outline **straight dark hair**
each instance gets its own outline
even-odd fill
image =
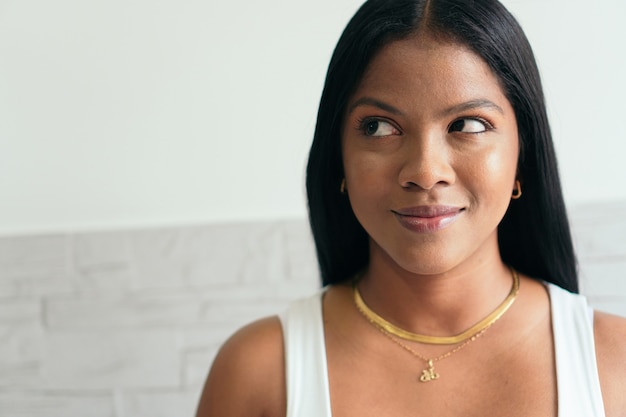
[[[341,131],[348,100],[356,89],[369,63],[384,45],[422,31],[465,45],[484,59],[498,79],[515,112],[520,144],[518,175],[522,182],[523,196],[511,203],[498,228],[499,247],[503,261],[521,272],[537,279],[553,283],[572,292],[578,292],[577,265],[568,222],[539,72],[529,42],[514,17],[497,0],[369,0],[364,3],[348,24],[338,42],[331,59],[320,103],[315,133],[309,156],[306,181],[310,223],[315,242],[323,285],[345,282],[367,266],[369,259],[369,237],[353,214],[348,198],[339,191],[343,175],[341,148]]]

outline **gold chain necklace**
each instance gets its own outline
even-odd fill
[[[395,343],[414,356],[426,362],[428,367],[422,371],[422,375],[419,378],[421,382],[428,382],[439,379],[440,375],[434,370],[434,363],[447,358],[462,349],[470,343],[477,339],[484,333],[485,333],[490,326],[489,326],[478,333],[465,340],[464,342],[453,349],[435,358],[430,359],[418,353],[387,332],[383,328],[377,327],[383,334]]]
[[[403,329],[389,322],[370,309],[363,300],[359,292],[356,283],[353,288],[354,301],[357,308],[362,315],[375,326],[384,330],[391,335],[407,340],[426,344],[449,345],[460,343],[482,332],[495,323],[511,306],[515,300],[519,290],[519,278],[517,272],[511,267],[513,282],[510,292],[503,302],[491,313],[483,319],[465,331],[455,336],[430,336],[413,333]]]
[[[387,337],[395,343],[411,354],[427,363],[427,368],[423,370],[419,380],[422,382],[428,382],[439,379],[439,375],[434,368],[434,363],[447,358],[460,350],[484,334],[509,308],[513,303],[519,290],[519,278],[516,271],[511,268],[513,279],[513,283],[511,291],[504,301],[489,315],[478,323],[459,335],[451,337],[447,337],[425,336],[409,332],[399,328],[383,319],[367,307],[360,296],[356,283],[354,286],[354,300],[358,311],[373,325]],[[453,349],[435,358],[430,359],[418,353],[414,350],[397,339],[394,335],[410,340],[424,343],[437,344],[460,344]],[[451,343],[450,340],[456,340]],[[424,339],[429,341],[423,342]],[[404,337],[407,335],[411,337]]]

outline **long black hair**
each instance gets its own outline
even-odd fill
[[[347,197],[339,192],[343,174],[341,147],[341,130],[348,100],[355,90],[371,60],[382,47],[390,42],[405,38],[419,30],[442,36],[467,46],[484,59],[498,79],[515,112],[520,144],[518,175],[522,182],[523,197],[512,202],[498,228],[499,247],[503,261],[524,274],[556,284],[572,292],[578,292],[577,266],[557,166],[539,73],[530,44],[516,20],[497,0],[368,0],[360,8],[344,30],[331,59],[320,103],[314,137],[309,156],[306,181],[310,222],[315,242],[323,285],[344,282],[366,267],[369,260],[369,238],[354,215]]]

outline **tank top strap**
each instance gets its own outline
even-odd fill
[[[559,417],[605,417],[596,360],[593,327],[593,311],[589,308],[585,297],[570,293],[552,284],[547,284],[551,300],[551,308],[555,350],[558,393]],[[287,417],[332,417],[331,412],[321,299],[323,291],[312,297],[300,300],[292,304],[280,317],[283,329],[286,362]]]
[[[553,284],[547,284],[549,291],[551,302],[552,323],[554,338],[558,394],[558,416],[563,417],[605,417],[604,408],[597,368],[593,326],[593,310],[588,306],[586,297],[571,293]]]
[[[280,317],[282,325],[285,350],[286,369],[287,417],[331,417],[331,412],[327,365],[322,310],[322,290],[314,296],[294,302],[289,307]]]

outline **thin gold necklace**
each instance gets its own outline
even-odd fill
[[[517,272],[511,267],[513,282],[510,292],[503,302],[491,313],[483,319],[468,329],[461,333],[454,336],[435,336],[423,335],[407,331],[389,322],[370,309],[363,300],[355,283],[353,289],[354,301],[357,308],[362,315],[375,326],[383,330],[389,334],[403,339],[426,344],[447,345],[459,344],[484,331],[496,322],[511,306],[515,300],[519,290],[519,278]]]
[[[383,319],[367,307],[360,296],[356,283],[354,287],[354,300],[358,311],[375,327],[388,338],[411,354],[427,363],[427,368],[423,370],[419,380],[422,382],[429,382],[439,379],[440,375],[434,370],[434,363],[449,357],[480,337],[506,312],[513,303],[519,290],[519,278],[516,271],[511,268],[513,279],[513,283],[511,291],[504,301],[489,315],[478,323],[459,335],[451,337],[424,336],[406,331],[395,326]],[[394,335],[405,339],[423,343],[438,344],[460,344],[451,350],[435,358],[428,358],[420,354],[397,339]]]
[[[387,332],[383,328],[377,327],[383,334],[395,343],[414,356],[428,363],[426,369],[423,369],[420,378],[419,378],[421,382],[430,382],[439,379],[440,375],[434,370],[434,363],[447,358],[462,349],[470,343],[479,338],[482,334],[486,332],[490,326],[488,326],[475,335],[472,336],[453,349],[437,357],[430,359],[420,354]]]

